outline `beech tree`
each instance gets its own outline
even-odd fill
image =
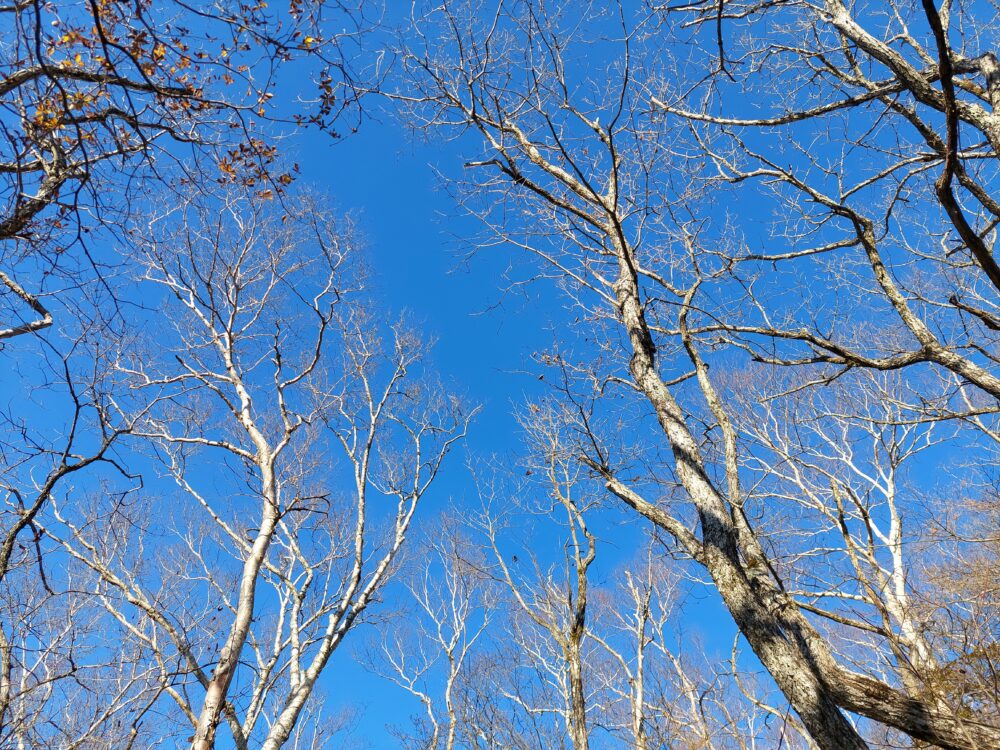
[[[604,404],[582,430],[576,457],[614,497],[669,535],[694,564],[703,567],[743,636],[819,748],[865,748],[888,732],[946,748],[988,747],[1000,743],[1000,729],[985,703],[944,695],[931,677],[940,660],[915,624],[910,589],[922,584],[905,551],[923,535],[900,520],[944,502],[926,477],[908,489],[910,508],[903,511],[897,484],[900,465],[932,442],[932,423],[962,432],[956,441],[992,456],[996,402],[993,237],[998,214],[988,187],[996,169],[994,26],[968,6],[848,6],[842,3],[693,3],[630,9],[520,2],[494,5],[446,3],[415,19],[423,34],[408,50],[409,87],[398,95],[418,124],[462,132],[470,190],[467,205],[503,243],[532,252],[568,292],[593,362],[582,361],[571,330],[548,358],[588,374],[574,394]],[[839,382],[845,401],[805,405],[793,395]],[[970,471],[929,450],[920,463],[956,476]],[[862,462],[854,452],[855,429],[877,449]],[[899,372],[893,385],[871,385],[871,372]],[[813,450],[819,454],[804,476],[800,463]],[[616,428],[631,418],[629,441]],[[833,632],[848,627],[850,648]],[[802,434],[799,420],[821,424]],[[660,444],[673,456],[661,462]]]
[[[489,629],[497,603],[493,591],[484,582],[481,566],[475,563],[472,550],[459,529],[446,519],[442,519],[443,534],[434,540],[410,549],[412,559],[404,579],[414,612],[407,612],[380,634],[378,649],[371,656],[371,668],[404,689],[419,701],[423,713],[410,730],[396,730],[402,744],[433,750],[454,750],[465,745],[467,736],[480,734],[465,723],[475,724],[475,711],[463,703],[463,695],[470,671],[476,668],[474,650],[478,641]]]
[[[0,121],[2,125],[0,248],[0,339],[13,339],[3,369],[26,386],[27,398],[6,405],[3,421],[4,466],[0,582],[6,607],[0,634],[0,737],[19,746],[87,746],[100,740],[123,747],[139,741],[138,729],[156,701],[141,706],[155,677],[141,652],[98,637],[101,627],[122,636],[101,612],[105,607],[80,591],[86,577],[45,541],[43,531],[53,525],[49,504],[124,479],[124,487],[106,490],[115,500],[109,504],[69,503],[93,514],[83,525],[121,522],[129,493],[143,480],[120,449],[120,438],[148,413],[135,403],[127,416],[119,410],[123,392],[122,343],[136,336],[121,307],[122,243],[130,222],[150,209],[151,198],[190,191],[190,185],[240,187],[255,199],[280,198],[294,178],[295,166],[284,167],[264,125],[282,121],[332,130],[337,115],[355,99],[341,42],[362,32],[363,18],[343,4],[299,3],[274,11],[266,3],[195,7],[184,3],[112,2],[53,3],[17,1],[0,8],[4,42],[0,54]],[[301,59],[304,78],[312,79],[308,108],[296,111],[273,105],[275,78],[283,65]],[[325,24],[335,17],[349,22],[332,34]],[[117,683],[113,698],[96,699]],[[60,329],[44,331],[58,319]]]
[[[0,744],[21,748],[43,746],[49,741],[84,744],[100,736],[122,738],[129,729],[114,724],[133,683],[143,678],[131,669],[129,653],[102,650],[99,608],[82,592],[83,582],[74,572],[63,571],[64,559],[50,554],[42,526],[53,498],[64,497],[90,482],[129,485],[136,481],[119,454],[120,440],[132,430],[133,418],[122,418],[109,401],[116,388],[112,348],[106,351],[100,324],[90,320],[68,333],[66,339],[23,352],[26,358],[6,360],[12,372],[27,373],[36,382],[32,391],[22,394],[8,374],[6,382],[17,397],[7,399],[0,420]],[[76,706],[76,714],[52,721],[64,705]],[[98,684],[108,693],[106,702],[92,699]],[[94,633],[94,638],[80,638],[84,633]]]
[[[176,721],[146,729],[198,748],[215,748],[220,723],[237,747],[279,748],[302,733],[316,683],[333,654],[390,577],[423,497],[453,444],[463,436],[467,415],[422,366],[423,344],[402,324],[379,328],[363,304],[363,276],[349,232],[306,200],[301,214],[282,213],[274,202],[224,194],[221,201],[200,197],[153,221],[134,262],[145,269],[139,283],[152,300],[160,289],[172,332],[161,327],[155,350],[140,339],[114,363],[130,389],[114,398],[115,409],[129,416],[135,447],[149,446],[149,457],[176,489],[161,487],[162,500],[152,501],[155,483],[88,504],[53,502],[48,520],[37,523],[91,586],[92,598],[144,670],[128,708],[168,712]]]
[[[59,263],[60,255],[73,246],[98,271],[108,259],[90,257],[87,236],[102,222],[118,224],[141,198],[135,186],[148,178],[165,184],[221,179],[278,193],[294,176],[276,168],[276,151],[261,123],[292,118],[331,129],[338,114],[355,99],[341,42],[364,27],[361,16],[342,4],[292,2],[286,9],[273,10],[264,2],[199,8],[180,2],[116,1],[54,3],[37,0],[16,0],[0,8],[0,27],[5,41],[0,56],[0,119],[3,129],[0,163],[0,280],[4,293],[0,340],[43,329],[53,322],[44,281],[54,267],[58,279],[70,273],[75,264]],[[280,67],[303,57],[303,72],[316,80],[309,109],[293,113],[273,107],[274,83]],[[342,31],[332,35],[326,28],[336,15]],[[190,161],[193,154],[202,164],[200,168]]]

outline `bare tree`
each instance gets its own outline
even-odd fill
[[[4,40],[0,56],[0,115],[2,122],[0,245],[0,283],[5,293],[0,340],[43,329],[53,323],[47,293],[37,272],[59,267],[60,276],[70,273],[71,265],[57,263],[59,253],[82,242],[101,220],[118,223],[143,196],[131,183],[150,175],[164,184],[175,180],[168,165],[194,150],[208,165],[197,177],[192,163],[183,164],[181,180],[221,178],[278,194],[293,176],[276,168],[275,148],[259,125],[269,120],[292,117],[273,106],[275,78],[280,67],[294,58],[307,58],[303,72],[316,78],[316,89],[307,95],[316,105],[296,115],[302,123],[312,122],[331,129],[336,115],[355,100],[342,43],[366,23],[342,3],[293,3],[285,10],[271,10],[266,3],[249,3],[236,7],[194,7],[182,2],[49,2],[17,0],[0,8],[0,25]],[[322,28],[332,13],[342,16],[344,32],[331,35]],[[83,255],[99,269],[107,262],[93,256],[87,243]]]
[[[855,649],[845,656],[826,630],[826,614],[793,593],[809,555],[801,555],[793,573],[777,539],[812,532],[787,510],[787,495],[768,496],[771,465],[755,465],[739,409],[740,368],[754,368],[774,386],[764,397],[824,385],[862,370],[905,370],[907,417],[889,416],[889,434],[869,427],[868,436],[889,440],[877,471],[892,473],[913,454],[926,431],[905,421],[968,420],[989,435],[999,391],[992,371],[991,254],[996,215],[986,184],[997,166],[992,104],[997,80],[993,53],[949,48],[943,29],[962,28],[968,46],[991,43],[992,26],[952,18],[957,8],[914,15],[893,5],[852,12],[841,3],[697,3],[652,8],[629,18],[623,8],[450,2],[414,22],[424,31],[407,58],[411,85],[398,98],[410,104],[413,121],[425,126],[473,131],[480,138],[467,163],[470,205],[493,235],[543,261],[543,277],[556,273],[569,294],[597,358],[590,392],[606,409],[635,416],[634,437],[669,447],[672,461],[637,461],[655,447],[622,448],[620,437],[588,428],[579,441],[578,458],[606,484],[608,491],[672,537],[707,574],[758,658],[819,748],[868,748],[865,730],[845,711],[948,749],[1000,744],[1000,729],[990,715],[957,705],[910,679],[934,660],[914,625],[900,549],[904,545],[895,490],[878,473],[865,480],[840,442],[848,423],[837,415],[812,438],[834,440],[840,468],[818,505],[798,486],[795,500],[860,520],[860,528],[841,530],[837,572],[861,587],[863,599],[889,619],[846,626],[877,634],[896,656],[887,674],[876,650]],[[753,120],[728,114],[748,99],[777,113]],[[883,497],[886,518],[863,517],[872,491]],[[777,199],[771,215],[750,208],[760,196]],[[910,31],[927,23],[935,43],[924,46]],[[734,54],[724,38],[738,30],[746,38]],[[868,495],[848,497],[847,487],[868,481]],[[791,526],[765,527],[774,512]],[[938,135],[934,111],[944,117],[946,135]],[[931,186],[927,171],[940,165],[942,175]],[[773,371],[797,368],[794,383]],[[830,141],[830,121],[845,138]],[[958,131],[968,131],[969,146],[960,147]],[[947,241],[953,233],[962,243],[954,250]]]
[[[373,667],[419,700],[426,717],[417,723],[418,735],[405,738],[420,748],[572,747],[578,749],[591,747],[591,657],[597,645],[590,639],[590,569],[597,557],[597,542],[584,517],[591,500],[579,479],[580,465],[563,451],[561,435],[565,417],[559,404],[533,404],[521,419],[534,455],[526,471],[538,479],[518,482],[502,467],[478,461],[475,474],[483,509],[475,513],[457,509],[447,537],[416,568],[417,583],[408,584],[417,610],[416,625],[405,620],[385,638],[380,653],[373,656]],[[532,524],[531,539],[524,538],[522,522]]]
[[[21,748],[57,743],[80,747],[102,735],[110,736],[116,714],[133,694],[132,687],[143,679],[138,673],[128,677],[128,656],[102,653],[99,638],[81,639],[80,634],[96,627],[101,618],[82,590],[80,577],[62,567],[64,562],[41,532],[49,503],[74,492],[84,479],[112,487],[133,487],[137,481],[123,464],[119,450],[122,437],[130,432],[134,419],[121,417],[112,406],[118,384],[112,365],[116,349],[95,325],[86,322],[77,327],[68,327],[54,341],[34,341],[19,352],[30,363],[38,386],[33,392],[7,402],[0,423],[0,493],[0,603],[0,742]],[[99,679],[110,687],[118,679],[121,692],[98,709],[90,694]],[[64,709],[68,703],[79,708],[74,716]]]
[[[707,749],[715,747],[723,738],[717,727],[713,726],[706,708],[711,702],[711,686],[699,686],[703,681],[696,677],[692,680],[691,667],[683,662],[671,635],[675,623],[680,619],[676,610],[680,582],[668,561],[664,561],[654,550],[660,546],[652,542],[647,550],[621,572],[618,588],[600,599],[598,613],[604,622],[598,633],[592,634],[611,659],[604,672],[609,691],[617,696],[624,718],[620,721],[626,731],[627,743],[639,750],[676,745]]]
[[[189,6],[184,3],[73,2],[55,3],[18,0],[0,7],[0,123],[3,154],[0,159],[0,340],[43,331],[62,313],[60,329],[5,351],[5,368],[32,397],[36,410],[15,408],[4,414],[3,537],[0,547],[0,585],[23,593],[28,580],[7,581],[7,574],[38,568],[39,620],[87,608],[44,580],[48,550],[35,521],[60,489],[74,481],[99,483],[101,465],[126,474],[115,447],[141,409],[122,419],[114,407],[115,389],[106,371],[120,349],[115,337],[131,338],[114,286],[120,277],[119,258],[92,239],[105,226],[120,235],[130,214],[148,209],[150,183],[169,189],[200,180],[229,182],[276,197],[293,181],[293,172],[278,169],[274,145],[267,142],[262,123],[282,119],[271,101],[277,69],[294,58],[307,58],[303,71],[316,78],[310,110],[300,112],[302,121],[331,127],[335,114],[355,98],[341,83],[350,78],[340,42],[360,31],[357,22],[335,36],[317,30],[326,12],[351,14],[340,4],[324,11],[321,4],[294,4],[286,11],[268,11],[264,3],[229,9]],[[16,645],[5,640],[0,725],[14,695]],[[26,617],[9,617],[4,636],[35,627]],[[90,614],[81,614],[80,628],[89,622]],[[49,393],[39,413],[36,400]]]
[[[573,750],[588,750],[590,741],[588,706],[590,691],[586,674],[586,651],[590,648],[588,614],[590,590],[589,571],[597,556],[597,539],[588,527],[585,517],[586,507],[591,503],[579,478],[580,465],[566,453],[562,436],[566,421],[561,405],[544,403],[531,405],[520,420],[537,461],[533,468],[543,477],[547,497],[537,502],[539,515],[553,516],[564,536],[562,565],[547,568],[541,560],[538,550],[521,548],[522,559],[501,549],[502,522],[489,507],[500,499],[487,497],[487,505],[478,524],[492,555],[493,575],[506,590],[513,610],[511,638],[536,673],[542,676],[541,697],[552,694],[554,701],[540,703],[511,691],[507,698],[529,714],[553,713],[562,719]]]
[[[410,548],[414,557],[405,584],[416,612],[397,617],[396,627],[382,633],[380,653],[373,656],[373,668],[417,698],[424,714],[416,736],[401,735],[403,741],[428,750],[456,750],[469,730],[464,724],[465,712],[461,703],[461,695],[473,661],[473,650],[495,617],[496,600],[490,586],[486,585],[479,565],[472,559],[473,547],[463,538],[461,529],[444,517],[441,522],[442,532],[424,548]]]
[[[676,624],[682,619],[679,590],[685,585],[676,563],[662,556],[663,546],[656,541],[598,585],[585,581],[587,607],[578,646],[566,634],[567,622],[577,617],[568,590],[576,570],[571,544],[550,556],[534,538],[567,528],[558,518],[565,510],[561,505],[508,499],[533,495],[536,483],[511,483],[503,470],[496,477],[479,476],[490,503],[483,517],[466,519],[468,537],[450,516],[428,555],[416,550],[406,577],[414,611],[400,613],[380,636],[369,656],[369,666],[414,697],[419,708],[408,725],[396,725],[393,730],[403,746],[417,748],[539,748],[572,746],[581,739],[572,723],[574,707],[582,707],[584,740],[588,747],[749,748],[761,743],[804,748],[802,725],[752,692],[757,682],[745,674],[737,679],[705,658],[699,666],[687,653]],[[559,486],[559,497],[580,497],[583,488]],[[486,549],[476,546],[476,532],[486,536]],[[539,462],[528,462],[532,472],[545,473]],[[572,680],[579,674],[577,693]]]
[[[382,329],[361,303],[362,279],[350,234],[306,200],[302,214],[283,213],[243,195],[193,201],[154,222],[138,259],[146,268],[140,288],[165,292],[150,314],[162,304],[175,330],[159,339],[162,355],[143,348],[118,365],[132,381],[133,396],[117,403],[123,413],[138,407],[145,415],[132,434],[145,440],[176,490],[161,490],[180,513],[162,517],[148,501],[135,510],[119,508],[114,524],[134,531],[123,534],[59,505],[47,533],[60,541],[66,553],[96,576],[96,596],[159,672],[159,693],[174,703],[193,729],[192,748],[214,748],[219,724],[225,722],[237,746],[283,747],[291,739],[328,661],[391,574],[418,507],[452,445],[464,435],[466,417],[455,400],[421,370],[424,347],[402,324]],[[152,545],[162,548],[155,560],[145,550]]]

